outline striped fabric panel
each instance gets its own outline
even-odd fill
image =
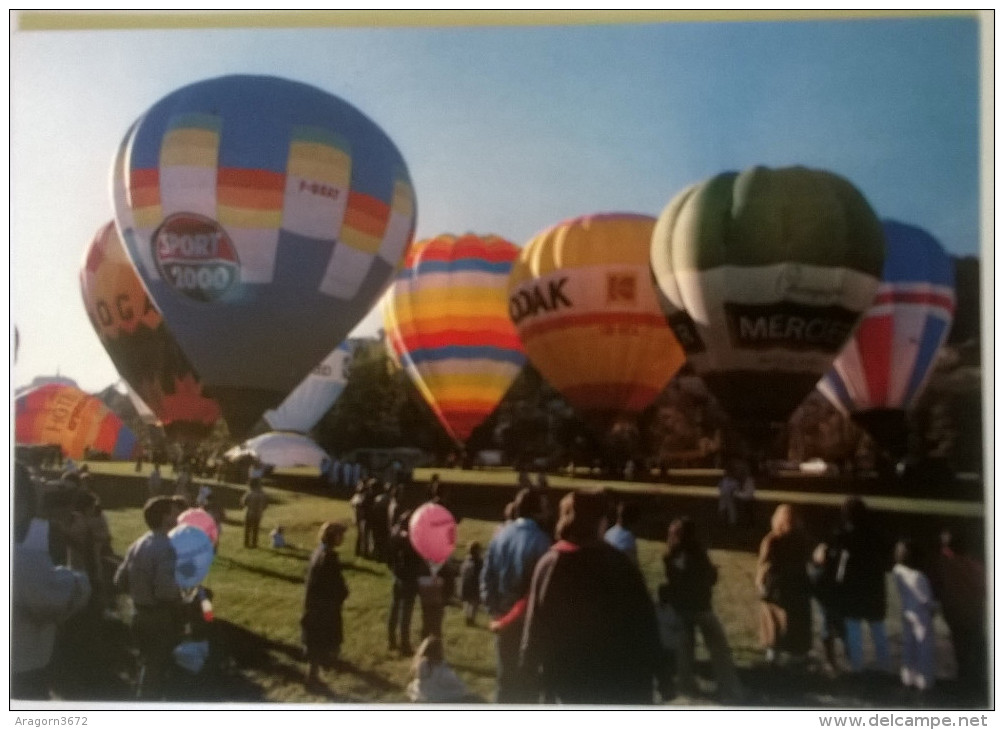
[[[219,168],[218,173],[218,186],[217,193],[218,221],[225,227],[247,228],[254,229],[278,228],[281,224],[285,185],[285,175],[268,171],[236,168]]]
[[[161,144],[159,167],[175,166],[216,168],[218,163],[218,153],[222,122],[220,117],[204,114],[186,114],[171,118]]]
[[[437,347],[425,347],[418,349],[408,349],[410,360],[417,366],[429,363],[452,359],[473,358],[502,363],[511,363],[517,365],[522,365],[525,359],[521,351],[482,345],[452,345]]]
[[[362,252],[373,255],[379,253],[390,215],[391,208],[387,203],[371,196],[352,190],[349,195],[348,205],[340,235],[340,241]]]
[[[129,172],[129,188],[128,193],[134,224],[139,228],[155,228],[163,218],[160,194],[160,174],[158,169],[134,169]]]
[[[383,239],[377,253],[381,259],[396,267],[400,264],[402,256],[406,253],[414,237],[416,206],[415,193],[405,171],[399,169],[396,174],[391,202],[390,217],[383,235]]]
[[[495,347],[522,351],[522,343],[516,333],[502,326],[497,327],[490,321],[486,321],[475,318],[465,322],[463,318],[445,318],[438,323],[427,321],[430,331],[419,340],[415,336],[413,330],[401,340],[405,349],[413,349],[421,343],[428,347],[435,348],[449,346],[455,343],[476,343]],[[495,323],[504,324],[504,320],[496,318]]]
[[[352,161],[351,145],[344,137],[333,130],[314,127],[297,126],[292,131],[289,156],[286,173],[324,183],[329,183],[340,188],[348,188],[350,184]]]

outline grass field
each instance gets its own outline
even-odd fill
[[[242,515],[236,504],[245,487],[213,484],[228,510],[217,557],[205,584],[214,592],[213,659],[204,671],[179,690],[178,699],[197,702],[354,703],[402,703],[409,676],[409,660],[387,650],[386,625],[392,583],[386,565],[353,556],[355,529],[351,528],[339,552],[351,594],[343,609],[346,640],[342,649],[345,667],[323,675],[329,691],[308,694],[301,680],[306,666],[301,655],[298,624],[303,598],[303,579],[309,554],[316,544],[318,528],[326,519],[352,520],[348,502],[307,489],[286,490],[277,484],[309,485],[310,472],[279,473],[266,490],[273,502],[264,515],[260,548],[253,550],[242,547]],[[756,599],[753,587],[754,553],[764,528],[737,528],[726,542],[709,529],[712,559],[721,572],[713,603],[726,631],[752,707],[892,707],[913,705],[914,699],[902,693],[891,675],[868,675],[864,681],[827,677],[814,665],[798,670],[762,666],[756,635]],[[447,658],[474,694],[489,703],[494,689],[494,656],[492,638],[483,612],[476,627],[466,627],[459,606],[448,607],[443,631]],[[112,530],[114,551],[119,555],[145,530],[139,508],[146,496],[146,482],[127,464],[90,464]],[[119,598],[121,621],[105,628],[109,656],[95,658],[101,669],[84,680],[74,668],[64,669],[62,695],[68,699],[126,702],[131,694],[132,657],[110,645],[124,641],[124,623],[128,618],[128,600]],[[946,707],[985,706],[987,700],[955,686],[946,626],[937,620],[940,683],[927,702]],[[469,496],[459,502],[461,514],[476,513],[460,521],[457,557],[473,539],[487,545],[498,522],[464,506],[477,500]],[[662,579],[662,533],[655,531],[652,537],[639,540],[640,563],[652,593]],[[715,705],[709,665],[702,661],[702,694],[673,700],[672,705]],[[890,583],[888,631],[897,657],[899,640],[898,602]],[[290,547],[274,550],[268,547],[267,532],[278,523],[284,526]],[[412,630],[419,631],[420,617],[417,605]],[[657,515],[651,521],[660,524],[666,516]]]

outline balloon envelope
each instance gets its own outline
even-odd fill
[[[197,374],[169,331],[159,311],[150,299],[113,223],[109,222],[98,231],[87,250],[80,276],[81,289],[86,310],[93,327],[119,373],[134,392],[161,422],[170,438],[196,439],[208,436],[221,415],[219,405],[204,394]]]
[[[183,524],[175,527],[169,534],[170,541],[175,550],[177,558],[175,573],[175,579],[180,588],[187,589],[196,587],[205,579],[212,565],[215,553],[211,539],[204,531],[190,524]]]
[[[272,430],[306,432],[313,428],[340,397],[347,383],[349,368],[352,360],[353,346],[347,340],[333,350],[284,400],[277,409],[267,411],[263,417]]]
[[[499,236],[466,234],[461,236],[442,235],[416,243],[406,257],[405,262],[384,302],[384,325],[390,348],[449,435],[457,442],[465,442],[473,430],[494,410],[526,362],[522,346],[507,313],[506,283],[519,248]]]
[[[101,400],[69,385],[49,384],[26,390],[15,399],[15,439],[18,444],[35,445],[58,444],[67,456],[74,459],[82,459],[87,450],[106,453],[115,460],[128,460],[134,457],[138,449],[137,436]]]
[[[289,432],[271,432],[254,437],[225,453],[226,458],[233,459],[248,455],[258,458],[262,463],[278,467],[312,466],[319,467],[322,461],[328,457],[327,453],[310,438],[301,434]]]
[[[785,421],[825,373],[874,297],[882,269],[884,249],[881,225],[864,197],[851,183],[831,173],[803,168],[769,169],[757,167],[741,173],[724,173],[682,191],[663,210],[652,236],[651,267],[668,320],[687,351],[687,360],[738,424],[766,425]]]
[[[955,309],[954,275],[951,259],[937,240],[922,229],[893,221],[884,221],[886,255],[882,281],[874,300],[851,339],[843,349],[817,387],[835,407],[851,417],[897,457],[906,453],[906,412],[914,407],[929,378],[938,354],[950,331]]]
[[[191,508],[181,513],[178,518],[178,525],[190,525],[199,529],[206,533],[214,545],[218,542],[219,534],[219,528],[214,518],[202,508]]]
[[[416,201],[402,155],[381,129],[346,101],[306,84],[265,76],[227,76],[191,84],[162,98],[135,123],[121,144],[113,172],[116,221],[128,251],[154,301],[209,392],[219,402],[232,433],[245,434],[268,408],[276,406],[349,332],[384,292],[413,235]]]
[[[420,557],[434,563],[444,563],[452,554],[456,545],[456,522],[451,512],[440,504],[426,503],[415,510],[410,519],[409,526],[409,540]]]
[[[534,237],[522,250],[509,278],[509,313],[532,365],[588,422],[604,430],[621,416],[637,414],[651,404],[684,363],[684,352],[662,315],[650,277],[648,261],[654,218],[637,214],[613,213],[569,220]]]

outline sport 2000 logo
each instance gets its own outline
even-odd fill
[[[175,213],[166,218],[154,234],[152,241],[153,257],[160,273],[172,288],[191,299],[204,302],[217,300],[231,288],[239,277],[240,264],[233,242],[220,224],[209,218],[191,213]]]

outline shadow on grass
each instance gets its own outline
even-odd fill
[[[352,675],[365,683],[368,687],[376,689],[382,692],[397,691],[403,691],[402,687],[395,683],[390,681],[384,676],[370,670],[366,670],[358,667],[350,662],[343,659],[338,662],[336,668],[338,674],[348,675]]]
[[[451,666],[456,670],[461,670],[469,674],[492,678],[496,676],[495,670],[481,666],[474,666],[451,662]]]
[[[356,562],[344,562],[341,567],[344,571],[356,573],[363,573],[376,576],[385,576],[387,572],[369,566],[364,563]]]
[[[293,584],[302,584],[304,579],[303,576],[295,576],[242,562],[226,556],[217,556],[216,560],[227,567],[241,570]]]

